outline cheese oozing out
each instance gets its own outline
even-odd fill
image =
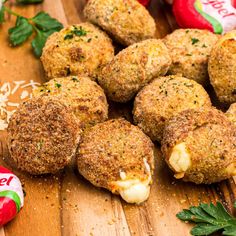
[[[126,202],[139,204],[143,202],[148,199],[150,192],[150,185],[152,181],[151,173],[151,169],[145,158],[144,161],[145,169],[148,174],[148,178],[145,180],[141,180],[137,178],[129,179],[124,171],[120,171],[120,175],[121,179],[122,180],[116,181],[113,183],[118,189],[118,191],[120,195]]]
[[[169,159],[169,162],[170,166],[178,173],[174,176],[177,178],[182,178],[184,177],[184,173],[188,170],[191,165],[191,160],[190,155],[187,151],[186,149],[186,145],[183,141],[183,143],[177,144],[173,149],[171,155]]]

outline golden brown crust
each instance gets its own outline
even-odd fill
[[[123,119],[114,119],[96,125],[89,130],[88,130],[83,134],[77,153],[77,161],[79,172],[95,186],[106,188],[113,192],[114,189],[110,182],[114,181],[121,180],[120,171],[124,171],[129,178],[136,177],[142,180],[147,179],[148,175],[145,168],[144,157],[151,168],[151,173],[153,172],[154,166],[154,146],[149,138],[137,127],[131,124],[127,121]]]
[[[37,98],[34,98],[20,105],[16,112],[13,114],[8,127],[8,146],[11,156],[16,163],[17,167],[31,174],[36,174],[54,173],[66,166],[70,161],[75,152],[80,136],[80,130],[79,125],[70,109],[57,100],[47,97],[41,97]]]
[[[114,56],[114,49],[112,45],[111,39],[103,32],[98,28],[89,23],[81,23],[76,25],[66,27],[59,32],[52,34],[48,39],[46,43],[42,53],[41,60],[43,64],[46,75],[49,79],[53,78],[69,76],[69,75],[88,76],[92,79],[95,80],[99,71],[103,65],[109,62]]]
[[[87,77],[82,77],[70,76],[72,77],[59,78],[53,79],[39,87],[36,88],[33,92],[34,97],[42,96],[46,96],[55,97],[66,105],[70,107],[78,120],[80,121],[81,127],[86,128],[94,125],[97,123],[105,121],[108,117],[108,106],[105,94],[101,87],[96,83],[92,81]]]
[[[231,104],[231,105],[228,110],[227,109],[226,115],[229,119],[231,121],[236,125],[236,103],[235,103]]]
[[[187,79],[183,77],[177,76],[166,76],[157,78],[139,92],[135,99],[133,112],[134,116],[134,121],[144,132],[150,136],[152,140],[159,141],[159,143],[162,139],[163,131],[166,120],[167,120],[178,113],[184,110],[192,108],[199,108],[205,106],[211,106],[211,102],[209,97],[207,93],[201,85],[192,80]]]
[[[150,16],[149,12],[136,0],[125,0],[127,1],[119,0],[89,0],[84,10],[84,14],[87,19],[93,23],[99,26],[104,30],[114,37],[119,43],[126,45],[130,45],[149,38],[154,38],[156,29],[155,23],[154,19]]]
[[[193,29],[178,29],[166,36],[163,40],[170,52],[170,55],[172,59],[172,64],[169,69],[169,74],[177,74],[186,78],[194,80],[199,83],[205,85],[208,83],[208,74],[207,69],[208,59],[210,55],[211,49],[218,39],[218,36],[212,33],[207,30]]]
[[[236,165],[236,130],[232,123],[228,120],[224,114],[214,108],[204,108],[196,110],[192,109],[184,111],[173,117],[169,120],[165,127],[162,144],[162,151],[168,164],[171,153],[174,146],[180,143],[185,143],[187,152],[189,153],[191,160],[191,166],[185,173],[183,180],[194,182],[198,184],[203,183],[207,184],[220,181],[228,178],[232,176],[232,173],[227,173],[226,168],[231,164]]]
[[[208,68],[211,83],[218,97],[221,102],[229,104],[235,102],[236,102],[236,44],[236,30],[228,33],[223,36],[219,42],[213,47],[209,61]]]
[[[167,49],[164,44],[160,40],[154,39],[150,39],[130,46],[123,50],[115,56],[113,60],[104,67],[101,74],[98,79],[99,84],[102,86],[105,92],[110,99],[117,102],[126,102],[132,99],[137,92],[150,81],[157,76],[166,74],[168,68],[171,63],[170,57]]]

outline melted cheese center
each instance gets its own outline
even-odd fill
[[[150,185],[152,180],[151,173],[151,169],[146,159],[144,159],[144,163],[147,174],[148,172],[148,177],[146,180],[142,181],[139,179],[128,179],[126,173],[122,171],[120,173],[121,180],[114,182],[114,184],[118,187],[118,191],[120,195],[126,202],[139,204],[143,202],[148,199],[150,192]]]
[[[150,185],[151,180],[149,180],[150,178],[149,179],[145,181],[141,181],[138,179],[134,179],[126,180],[116,181],[116,186],[120,187],[119,188],[118,192],[125,201],[129,203],[134,203],[139,204],[145,201],[149,197],[150,191]]]
[[[173,149],[169,160],[169,163],[174,170],[179,174],[175,175],[176,178],[183,178],[184,176],[184,172],[188,170],[191,165],[191,159],[189,153],[187,152],[185,143],[179,143],[181,144],[177,144]]]

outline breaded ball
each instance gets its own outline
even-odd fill
[[[154,78],[160,75],[164,75],[167,71],[170,64],[171,64],[171,60],[166,47],[160,40],[154,39],[150,39],[130,46],[123,50],[115,56],[113,60],[104,67],[101,74],[98,78],[98,82],[103,88],[108,97],[112,100],[118,102],[126,102],[132,99],[139,90]]]
[[[193,109],[184,111],[175,116],[170,119],[165,127],[162,145],[162,151],[166,161],[175,174],[175,178],[193,182],[199,184],[203,183],[208,184],[221,181],[230,177],[236,175],[236,129],[232,122],[231,123],[223,113],[213,108],[206,109],[203,108],[199,109]]]
[[[236,29],[224,35],[217,43],[213,48],[210,56],[208,68],[211,83],[215,90],[216,94],[220,101],[224,103],[229,104],[236,102]]]
[[[236,103],[233,103],[229,108],[226,113],[226,115],[236,126]]]
[[[108,33],[113,36],[116,40],[122,44],[126,45],[130,45],[149,38],[154,38],[156,29],[155,21],[154,20],[146,9],[136,0],[89,0],[84,10],[84,14],[87,19],[91,22],[99,26]]]
[[[173,32],[165,37],[163,41],[169,50],[172,60],[172,64],[169,69],[169,74],[177,75],[181,75],[186,78],[194,80],[199,83],[203,85],[208,84],[208,73],[207,69],[208,61],[210,54],[212,48],[218,39],[218,36],[214,34],[207,30],[193,29],[178,29]]]
[[[102,66],[108,62],[113,58],[114,54],[114,49],[111,41],[109,37],[103,32],[98,28],[89,23],[80,23],[80,24],[69,26],[63,29],[59,32],[52,34],[48,39],[43,50],[42,54],[41,59],[46,75],[49,79],[53,78],[69,76],[71,75],[88,76],[92,79],[95,80],[98,73]]]
[[[108,117],[108,106],[107,102],[106,97],[101,87],[87,77],[82,77],[70,76],[72,77],[59,78],[53,79],[39,87],[35,88],[32,95],[36,97],[41,96],[46,96],[55,97],[66,105],[70,107],[78,120],[80,121],[82,128],[86,128],[91,126],[97,123],[105,121]]]
[[[80,136],[80,130],[79,125],[74,115],[69,108],[57,100],[53,99],[50,97],[40,97],[31,99],[21,104],[11,118],[8,128],[8,145],[9,151],[18,168],[34,175],[50,173],[54,173],[65,167],[71,160],[75,153]]]
[[[192,80],[187,79],[183,77],[177,76],[168,76],[166,77],[161,77],[157,78],[151,83],[142,89],[138,94],[135,99],[133,112],[134,118],[134,122],[154,141],[161,141],[162,139],[163,131],[165,123],[168,119],[180,112],[187,109],[204,107],[205,106],[211,106],[211,102],[209,97],[207,93],[201,85]]]
[[[105,188],[116,194],[120,194],[125,201],[138,204],[144,201],[148,198],[150,190],[150,185],[152,181],[152,175],[154,167],[154,146],[149,138],[137,127],[131,124],[127,121],[123,119],[114,119],[96,125],[84,133],[78,149],[77,156],[78,169],[81,174],[95,186]]]

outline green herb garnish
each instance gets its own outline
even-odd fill
[[[215,232],[219,231],[223,231],[222,235],[235,236],[236,234],[236,218],[235,218],[229,214],[220,202],[217,202],[215,206],[213,203],[208,204],[204,204],[202,203],[198,206],[193,206],[188,209],[184,209],[183,211],[178,213],[176,216],[181,220],[186,222],[187,221],[192,223],[196,223],[196,226],[193,227],[190,234],[198,236],[203,235],[209,235]],[[236,206],[234,202],[234,206],[236,209]]]
[[[60,88],[62,85],[58,83],[55,83],[55,86],[58,88]]]
[[[74,29],[72,31],[73,34],[80,37],[81,36],[86,36],[87,35],[87,31],[85,30],[80,26],[79,29],[75,26],[74,25]]]
[[[16,2],[26,4],[39,3],[43,2],[43,0],[16,0]]]
[[[81,25],[78,29],[76,26],[73,26],[73,28],[69,33],[65,35],[64,40],[72,39],[74,36],[80,36],[78,37],[85,36],[87,35],[87,31],[82,28]],[[89,38],[91,39],[88,39],[88,43],[89,42],[93,39]]]
[[[3,5],[5,2],[5,1],[0,0],[0,24],[4,22],[5,21],[4,14],[4,10]]]
[[[72,80],[75,82],[79,82],[79,81],[76,77],[72,77]]]
[[[69,33],[71,34],[66,34],[64,38],[64,40],[72,39],[74,37],[73,34]]]
[[[20,15],[4,5],[7,0],[1,1],[3,5],[0,11],[0,24],[5,21],[5,13],[13,15],[17,17],[16,21],[15,26],[9,29],[8,32],[9,36],[9,40],[12,46],[18,46],[23,44],[35,31],[36,35],[31,43],[34,53],[37,57],[41,57],[42,51],[48,37],[53,33],[62,30],[63,26],[59,21],[53,18],[48,14],[44,12],[40,12],[32,18],[27,18]],[[25,1],[23,2],[32,3],[37,2],[32,0],[30,1]]]
[[[192,44],[193,45],[199,42],[199,39],[195,38],[191,38]]]

